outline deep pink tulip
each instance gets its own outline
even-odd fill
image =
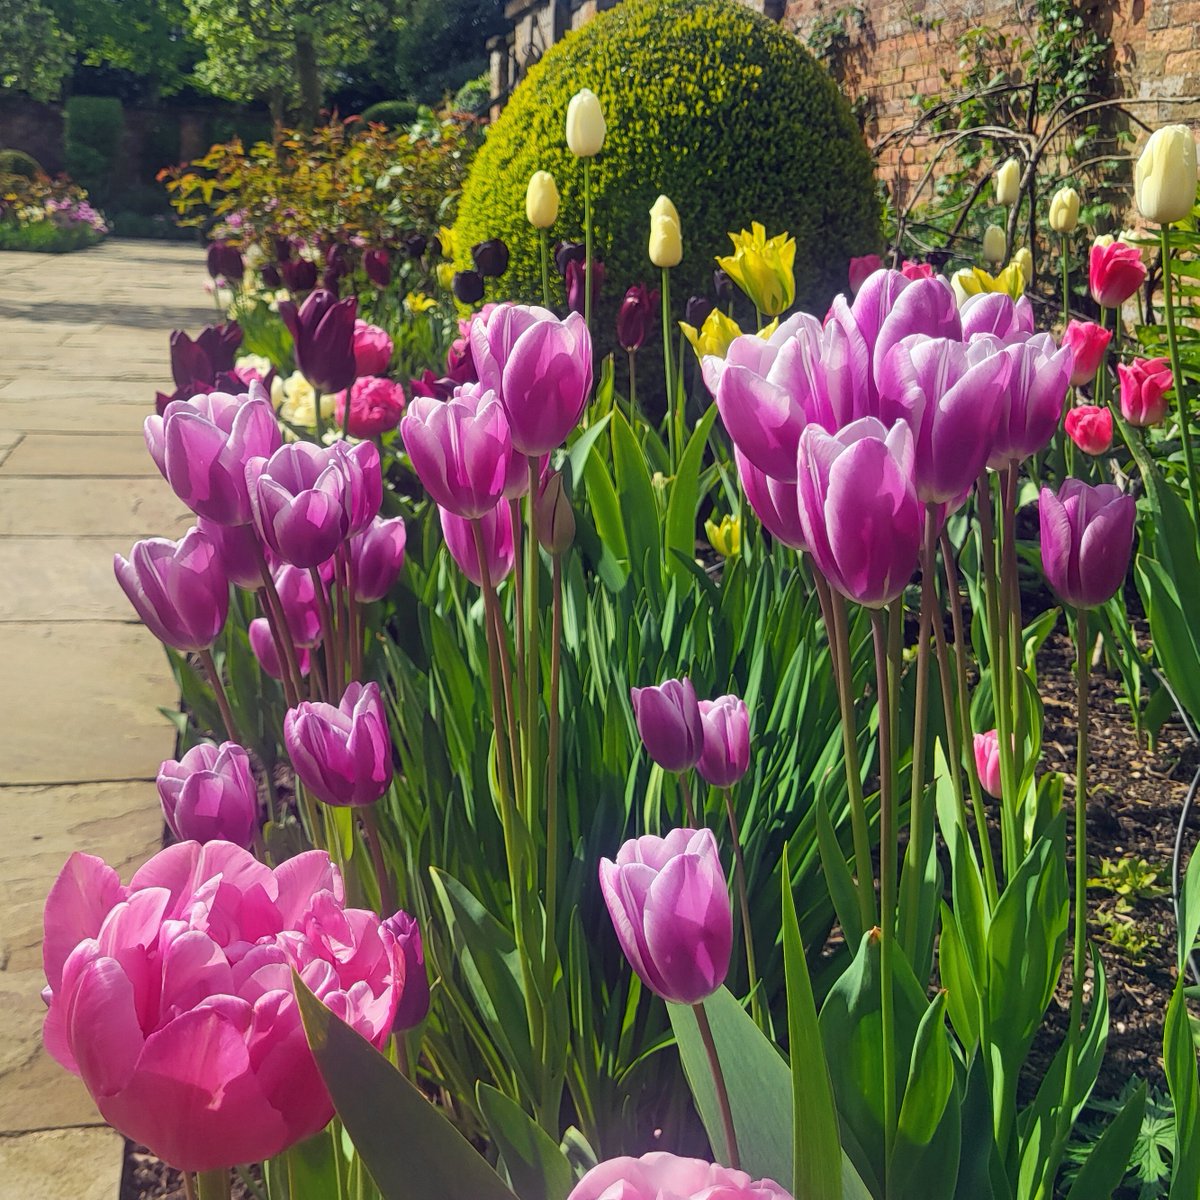
[[[697,765],[698,772],[707,782],[717,787],[726,788],[740,780],[749,766],[750,742],[749,713],[744,700],[734,695],[724,695],[713,701],[701,700],[699,706],[703,729],[703,750]]]
[[[406,546],[406,527],[402,518],[386,519],[376,518],[367,528],[350,540],[349,546],[353,568],[353,586],[355,598],[359,603],[369,603],[383,599],[391,590],[403,566]]]
[[[929,279],[936,277],[936,272],[933,264],[920,262],[913,260],[904,260],[901,265],[901,273],[910,280]]]
[[[631,702],[639,734],[650,757],[667,771],[682,773],[699,761],[704,745],[704,729],[694,688],[689,679],[670,679],[657,686],[631,689]]]
[[[262,670],[276,680],[283,680],[286,670],[270,629],[270,623],[264,616],[251,621],[248,632],[251,649]],[[311,655],[307,649],[297,647],[297,663],[302,677],[307,677],[311,667]]]
[[[479,518],[483,535],[488,578],[495,587],[512,572],[515,558],[515,547],[512,516],[507,502],[501,502]],[[483,579],[472,522],[444,508],[439,508],[440,520],[448,551],[464,575],[477,586],[483,587]]]
[[[389,287],[392,279],[392,270],[388,250],[380,248],[365,250],[362,260],[363,269],[369,280],[379,289],[385,289]]]
[[[359,318],[354,321],[352,343],[356,369],[359,376],[381,376],[386,374],[390,365],[394,349],[392,337],[383,329]]]
[[[1009,345],[1002,352],[1011,359],[1012,367],[1000,421],[987,465],[995,471],[1014,461],[1022,461],[1045,448],[1059,426],[1073,365],[1073,353],[1069,346],[1056,348],[1050,333],[1034,334],[1024,342]]]
[[[799,515],[804,536],[817,567],[839,593],[869,607],[882,607],[903,592],[916,567],[923,532],[924,514],[913,484],[914,448],[911,428],[901,420],[888,429],[876,418],[864,418],[831,435],[812,425],[801,436],[799,451]]]
[[[999,799],[1001,795],[1001,779],[998,732],[994,729],[985,733],[974,735],[974,753],[978,777],[983,788],[993,797]]]
[[[364,530],[379,513],[383,499],[383,481],[381,460],[378,446],[367,440],[351,446],[339,439],[330,449],[331,458],[345,478],[345,499],[348,523],[347,536],[352,536]]]
[[[1137,507],[1133,497],[1108,484],[1092,486],[1074,478],[1067,478],[1057,493],[1043,487],[1039,499],[1040,539],[1044,574],[1053,589],[1066,604],[1076,608],[1094,608],[1107,602],[1122,587],[1130,563]]]
[[[861,290],[862,286],[873,273],[883,268],[883,260],[879,254],[868,254],[861,256],[852,256],[849,261],[848,272],[848,280],[851,293],[856,294]]]
[[[319,608],[315,585],[310,569],[284,564],[274,572],[274,581],[288,627],[296,646],[310,649],[320,644],[322,637]]]
[[[771,1179],[753,1180],[744,1172],[696,1159],[684,1158],[663,1152],[651,1152],[639,1158],[623,1157],[601,1162],[584,1176],[569,1195],[568,1200],[793,1200],[786,1189]]]
[[[201,842],[226,841],[248,849],[252,845],[258,816],[258,796],[249,758],[245,749],[227,740],[219,746],[207,743],[194,746],[178,761],[168,760],[161,763],[156,784],[167,824],[177,839]]]
[[[336,806],[364,806],[375,802],[387,791],[393,776],[391,739],[379,684],[354,682],[348,685],[338,706],[317,702],[302,702],[287,713],[284,720],[284,742],[298,778],[322,802]]]
[[[405,968],[402,992],[396,1010],[393,1026],[394,1032],[402,1032],[415,1028],[425,1019],[430,1007],[430,990],[420,930],[416,919],[401,909],[382,923],[392,934],[403,956]]]
[[[333,293],[324,289],[317,289],[309,294],[300,307],[290,300],[279,302],[279,314],[292,336],[297,367],[313,387],[323,393],[334,393],[350,387],[357,373],[354,343],[354,332],[357,304],[354,297],[339,301]]]
[[[661,293],[656,289],[651,290],[643,284],[635,284],[627,290],[617,314],[616,325],[618,343],[628,352],[634,352],[641,348],[654,324]]]
[[[712,831],[679,828],[662,838],[649,835],[627,841],[619,850],[615,861],[602,859],[598,868],[601,888],[623,952],[644,984],[662,999],[679,1004],[696,1004],[721,987],[728,971],[732,939],[732,917],[726,881]]]
[[[247,462],[254,457],[271,455],[281,444],[281,433],[272,407],[261,385],[251,384],[251,393],[236,396],[220,392],[195,395],[192,399],[172,401],[162,416],[152,415],[144,420],[144,436],[149,452],[178,498],[198,515],[222,525],[243,525],[252,519],[245,472]]]
[[[1148,276],[1139,248],[1115,241],[1108,245],[1092,244],[1089,256],[1089,288],[1094,299],[1098,305],[1108,308],[1118,308],[1136,293]]]
[[[807,549],[800,523],[798,505],[798,490],[795,482],[784,483],[769,476],[758,470],[735,445],[734,456],[739,478],[748,501],[765,529],[782,543],[798,550]]]
[[[1022,341],[1035,332],[1035,325],[1033,309],[1028,297],[1024,296],[1015,301],[1005,293],[989,292],[968,296],[960,311],[963,341],[969,340],[978,335],[992,335],[1007,343]]]
[[[969,345],[947,339],[916,335],[901,340],[890,354],[879,379],[881,416],[886,425],[905,419],[912,429],[914,445],[914,481],[918,498],[928,504],[944,504],[957,500],[967,492],[986,463],[999,421],[1011,363],[994,345],[978,343]]]
[[[1070,347],[1074,355],[1072,372],[1069,381],[1071,386],[1077,387],[1092,381],[1099,370],[1112,337],[1112,332],[1093,322],[1082,322],[1073,319],[1068,322],[1060,343]]]
[[[1120,385],[1120,406],[1122,415],[1127,422],[1140,428],[1160,424],[1165,418],[1169,407],[1166,396],[1173,386],[1173,378],[1168,358],[1136,359],[1127,364],[1119,363],[1117,369]]]
[[[413,400],[400,425],[401,436],[413,466],[429,495],[439,506],[467,519],[477,518],[494,508],[502,496],[514,449],[508,419],[494,391],[475,384],[458,387],[450,400],[445,402],[419,397]]]
[[[1080,405],[1069,410],[1065,415],[1064,426],[1066,433],[1083,452],[1094,456],[1106,453],[1111,447],[1113,440],[1113,414],[1110,408],[1090,405]]]
[[[233,526],[221,525],[200,517],[197,522],[197,528],[208,537],[215,547],[219,557],[222,571],[230,582],[246,590],[256,590],[263,585],[260,562],[264,552],[256,530],[252,524]]]
[[[580,314],[572,313],[563,321],[541,307],[501,304],[485,318],[473,321],[469,330],[473,354],[481,385],[495,392],[507,413],[514,450],[526,456],[540,456],[561,445],[582,415],[592,384],[592,346],[587,326]]]
[[[403,982],[404,960],[394,936],[372,912],[345,908],[342,878],[323,851],[303,853],[272,870],[235,844],[187,842],[163,849],[122,886],[117,873],[98,858],[76,852],[68,861],[46,899],[43,952],[48,1010],[42,1035],[50,1055],[82,1079],[107,1122],[180,1170],[209,1171],[271,1157],[323,1129],[334,1109],[306,1041],[293,991],[292,969],[337,1016],[380,1049],[390,1035]]]
[[[477,382],[477,375],[468,337],[464,335],[453,340],[448,349],[446,359],[446,376],[457,384]]]
[[[142,540],[135,544],[128,561],[120,555],[114,556],[114,569],[118,582],[144,623],[165,644],[182,652],[197,652],[211,647],[223,629],[228,611],[229,589],[216,548],[208,537],[195,527],[178,541],[160,538]]]
[[[372,438],[397,427],[404,412],[405,398],[403,387],[397,382],[390,379],[373,376],[365,376],[357,379],[350,389],[350,415],[348,431],[353,438]],[[335,394],[335,421],[341,427],[346,427],[346,391]]]
[[[281,560],[296,566],[313,567],[330,558],[349,532],[350,523],[347,508],[347,476],[334,449],[327,450],[307,442],[295,442],[282,447],[269,458],[252,458],[246,468],[254,523],[264,542]]]

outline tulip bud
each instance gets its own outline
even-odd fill
[[[648,252],[651,261],[656,267],[669,268],[677,266],[682,258],[682,240],[680,227],[677,221],[666,215],[656,217],[652,215],[651,220]]]
[[[1010,157],[1001,165],[995,173],[993,181],[995,202],[1006,207],[1010,207],[1017,203],[1019,197],[1020,171],[1020,165],[1016,159]]]
[[[265,618],[256,618],[249,624],[248,635],[251,649],[261,669],[274,679],[282,680],[286,673],[286,668],[272,634],[269,621]],[[307,649],[297,648],[297,660],[301,676],[308,677],[311,665],[311,655]]]
[[[1068,436],[1084,453],[1094,456],[1106,453],[1111,447],[1113,439],[1113,415],[1109,408],[1090,405],[1081,405],[1068,411],[1064,420],[1064,427]]]
[[[1134,176],[1136,203],[1143,217],[1162,226],[1184,219],[1190,214],[1196,202],[1197,178],[1197,157],[1196,144],[1188,127],[1181,125],[1169,125],[1158,130],[1149,138],[1136,165]]]
[[[985,228],[982,241],[982,252],[984,259],[990,263],[997,264],[1001,263],[1004,259],[1007,247],[1007,239],[1005,231],[999,225],[991,224]]]
[[[1076,608],[1093,608],[1104,604],[1120,590],[1129,568],[1136,516],[1136,504],[1133,497],[1108,484],[1091,486],[1075,478],[1067,478],[1057,494],[1045,487],[1039,495],[1039,516],[1042,562],[1047,581],[1063,602]]]
[[[1033,282],[1033,258],[1031,250],[1023,245],[1013,252],[1010,265],[1016,265],[1021,272],[1026,288]]]
[[[880,255],[872,253],[861,256],[853,256],[849,259],[848,270],[848,278],[851,294],[857,294],[866,280],[876,271],[883,269],[883,261]]]
[[[1080,197],[1073,187],[1065,187],[1058,190],[1052,198],[1049,209],[1049,223],[1052,230],[1059,234],[1070,234],[1077,226],[1080,207]]]
[[[726,513],[719,524],[710,519],[705,520],[705,532],[711,546],[720,555],[727,558],[736,557],[740,553],[741,537],[741,528],[739,519]]]
[[[383,289],[388,287],[391,282],[391,267],[389,255],[386,249],[374,248],[364,252],[363,259],[363,268],[369,280],[378,288]]]
[[[509,251],[502,239],[494,238],[475,244],[471,250],[472,258],[476,268],[483,277],[498,277],[504,273],[509,264]]]
[[[526,201],[526,215],[530,224],[539,229],[547,229],[555,223],[559,212],[560,198],[555,179],[551,173],[539,169],[533,173],[527,186]]]
[[[986,733],[974,735],[974,752],[978,777],[985,791],[995,798],[1001,798],[1001,783],[998,734],[994,729]]]
[[[583,88],[572,97],[568,105],[566,120],[566,140],[571,153],[580,158],[594,157],[603,147],[606,131],[605,121],[599,99],[589,88]]]
[[[390,931],[402,953],[405,964],[403,988],[392,1027],[394,1032],[403,1032],[419,1025],[428,1013],[430,1004],[430,990],[419,926],[414,917],[399,909],[395,914],[382,922],[383,927]]]
[[[478,271],[472,270],[454,272],[452,283],[452,290],[457,300],[461,303],[467,305],[475,304],[483,299],[484,291],[484,276]]]
[[[715,309],[714,301],[706,296],[693,295],[689,298],[685,306],[685,322],[696,329],[701,328]]]
[[[569,499],[566,494],[561,473],[553,470],[543,479],[534,509],[535,530],[540,546],[553,556],[562,555],[573,544],[576,528],[575,520]]]
[[[657,687],[631,688],[631,701],[639,734],[650,757],[667,771],[681,772],[696,764],[703,750],[703,725],[694,688],[689,679],[666,681]]]
[[[743,699],[732,695],[724,695],[713,701],[700,701],[699,705],[704,729],[704,746],[697,768],[701,777],[714,786],[726,788],[740,780],[748,768],[750,749],[749,712]]]
[[[1089,288],[1096,303],[1103,307],[1118,308],[1134,295],[1145,281],[1147,272],[1139,250],[1110,236],[1095,239],[1089,255]]]

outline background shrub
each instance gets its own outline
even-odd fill
[[[65,159],[68,174],[101,203],[107,202],[124,131],[124,116],[121,101],[113,97],[73,96],[65,104]]]
[[[362,118],[365,122],[378,122],[393,128],[406,128],[416,121],[420,113],[421,106],[414,100],[387,100],[373,104],[363,111]]]
[[[0,153],[0,177],[9,176],[18,176],[31,181],[36,179],[44,173],[40,165],[35,158],[26,152],[15,149],[2,149]]]
[[[477,154],[460,202],[455,238],[458,267],[469,266],[469,246],[490,237],[502,237],[511,249],[510,271],[493,288],[496,296],[541,297],[537,240],[523,213],[527,180],[535,169],[549,169],[558,181],[563,205],[551,238],[580,239],[583,220],[583,170],[565,143],[565,113],[570,96],[584,85],[598,93],[606,115],[608,138],[592,169],[597,254],[608,268],[600,319],[607,323],[626,287],[656,273],[647,256],[648,211],[659,192],[669,194],[681,214],[685,259],[671,275],[677,311],[689,294],[711,292],[714,254],[729,252],[727,233],[761,220],[771,235],[785,229],[796,237],[797,305],[822,311],[833,293],[846,287],[847,258],[879,245],[879,211],[872,162],[849,108],[832,79],[795,38],[734,0],[626,0],[555,45],[519,85]]]

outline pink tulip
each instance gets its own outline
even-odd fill
[[[263,585],[260,563],[265,553],[257,533],[252,524],[233,526],[217,524],[202,517],[197,520],[197,528],[210,539],[217,551],[223,572],[230,582],[246,590],[256,590]]]
[[[1089,256],[1089,287],[1092,295],[1098,305],[1108,308],[1118,308],[1133,296],[1145,281],[1147,273],[1139,248],[1116,241],[1107,245],[1093,244]]]
[[[1007,346],[1002,352],[1011,359],[1012,367],[1000,421],[987,465],[994,470],[1002,469],[1012,462],[1022,461],[1045,448],[1058,428],[1073,366],[1073,353],[1069,346],[1056,348],[1050,334],[1034,334],[1025,341]]]
[[[273,578],[287,624],[296,646],[311,649],[320,644],[322,637],[320,611],[315,584],[310,569],[283,564],[274,573]]]
[[[384,519],[376,518],[366,530],[352,538],[349,544],[353,568],[353,584],[355,599],[360,603],[369,603],[383,599],[390,591],[403,567],[406,545],[406,527],[402,518]]]
[[[614,861],[602,858],[599,868],[600,885],[624,954],[645,985],[662,998],[673,1003],[696,1004],[717,990],[727,976],[732,940],[732,917],[727,886],[714,837],[710,830],[673,829],[664,839],[648,835],[625,842]]]
[[[801,527],[815,564],[832,586],[848,598],[870,607],[882,607],[902,592],[915,570],[923,533],[924,515],[913,484],[914,448],[911,428],[901,420],[889,430],[875,418],[862,418],[832,436],[814,425],[806,429],[800,440],[798,496]]]
[[[974,752],[978,777],[983,788],[993,797],[999,799],[1001,795],[1001,779],[998,732],[994,729],[985,733],[974,735]]]
[[[495,587],[512,572],[515,559],[515,550],[512,517],[507,503],[502,502],[478,518],[482,529],[488,577]],[[451,556],[467,578],[477,586],[482,587],[483,580],[472,522],[440,507],[439,512],[444,537]]]
[[[504,492],[513,452],[509,421],[494,392],[478,384],[458,386],[449,402],[419,397],[414,399],[401,423],[401,437],[416,472],[429,495],[440,507],[468,520],[480,517],[495,507]]]
[[[292,988],[292,969],[336,1015],[379,1048],[389,1038],[404,977],[404,959],[392,933],[370,912],[345,908],[342,878],[323,851],[304,852],[273,870],[236,845],[184,842],[160,851],[123,887],[116,872],[99,859],[76,852],[62,870],[46,901],[43,955],[47,985],[44,1042],[52,1056],[82,1079],[107,1122],[182,1171],[209,1171],[271,1157],[324,1128],[334,1110],[306,1041]]]
[[[849,261],[848,274],[849,287],[852,294],[857,294],[868,278],[875,272],[883,268],[883,259],[877,254],[868,254],[863,256],[851,257]]]
[[[285,666],[281,659],[267,618],[261,617],[251,621],[248,630],[249,644],[261,669],[276,680],[282,680],[286,672]],[[311,655],[307,649],[297,648],[297,664],[302,677],[307,677],[311,668]]]
[[[1106,453],[1111,447],[1113,440],[1113,414],[1109,408],[1089,405],[1081,405],[1069,410],[1064,419],[1065,432],[1084,453],[1094,456]]]
[[[252,458],[246,468],[255,525],[262,539],[279,558],[298,567],[313,567],[329,559],[350,531],[350,522],[347,507],[347,475],[339,459],[343,451],[327,450],[305,441],[285,445],[268,458]]]
[[[709,783],[716,787],[727,788],[742,778],[749,766],[750,742],[749,714],[745,701],[735,695],[724,695],[713,701],[699,701],[699,707],[703,728],[703,750],[697,766],[699,774]]]
[[[764,527],[770,534],[784,544],[798,550],[807,549],[800,523],[798,504],[798,490],[795,482],[785,483],[771,477],[758,470],[734,444],[734,456],[739,478],[748,501]]]
[[[1112,337],[1112,332],[1093,322],[1081,322],[1073,319],[1068,322],[1060,343],[1070,347],[1074,356],[1074,363],[1069,382],[1071,386],[1077,387],[1092,381],[1099,370]]]
[[[919,262],[912,260],[904,260],[901,265],[901,273],[910,280],[935,278],[936,272],[932,264]]]
[[[693,684],[689,679],[671,679],[657,686],[631,689],[631,702],[639,734],[650,757],[667,771],[682,772],[698,763],[704,747],[704,728]]]
[[[471,348],[481,384],[497,394],[508,416],[514,450],[526,456],[540,456],[561,445],[582,415],[592,384],[592,345],[587,326],[581,314],[573,313],[562,321],[543,307],[500,304],[484,319],[474,320],[470,327]]]
[[[156,785],[167,823],[176,838],[201,842],[227,841],[246,848],[252,846],[258,815],[258,797],[248,755],[240,745],[226,741],[219,746],[205,743],[194,746],[177,761],[164,761],[159,768]]]
[[[1168,358],[1136,359],[1127,364],[1119,363],[1117,369],[1120,385],[1120,406],[1122,415],[1127,422],[1138,427],[1146,427],[1159,424],[1165,419],[1168,408],[1166,396],[1173,386],[1173,378]]]
[[[766,1178],[755,1181],[743,1172],[696,1159],[683,1158],[663,1152],[651,1152],[639,1158],[623,1157],[605,1161],[590,1170],[570,1193],[568,1200],[792,1200],[791,1195],[778,1183]]]
[[[919,333],[929,337],[960,340],[962,336],[961,322],[953,291],[948,283],[940,277],[913,280],[897,297],[881,323],[872,351],[872,375],[877,385],[891,349],[906,337]]]
[[[383,498],[383,476],[379,450],[373,442],[365,441],[351,445],[340,439],[329,449],[330,459],[340,470],[345,481],[344,499],[348,523],[347,536],[354,536],[367,527],[379,513]]]
[[[350,417],[348,431],[353,438],[371,438],[395,428],[399,423],[404,411],[405,395],[401,385],[392,380],[375,376],[360,376],[350,388]],[[335,395],[335,418],[338,426],[346,427],[346,391]]]
[[[968,296],[960,311],[963,341],[969,340],[980,334],[992,335],[1007,343],[1022,341],[1034,333],[1035,327],[1033,308],[1026,295],[1015,301],[1005,293],[989,292]]]
[[[355,320],[353,330],[353,353],[357,372],[360,377],[385,375],[390,365],[393,353],[393,341],[386,331],[359,318]]]
[[[1094,487],[1074,478],[1067,478],[1057,494],[1044,487],[1039,496],[1040,537],[1043,568],[1048,582],[1064,603],[1076,608],[1092,608],[1104,604],[1118,592],[1126,577],[1131,556],[1137,505],[1132,497],[1105,483]]]

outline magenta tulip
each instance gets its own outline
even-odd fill
[[[251,649],[262,670],[276,680],[282,680],[286,673],[286,666],[280,658],[279,648],[276,644],[267,619],[260,617],[250,621],[248,635]],[[297,663],[301,676],[307,677],[311,668],[311,655],[307,649],[297,647]]]
[[[1057,349],[1050,334],[1034,334],[1024,342],[1009,345],[1002,352],[1011,359],[1012,368],[999,424],[987,465],[996,471],[1030,457],[1048,445],[1059,425],[1073,367],[1073,352],[1068,345]]]
[[[288,627],[294,642],[298,647],[310,649],[320,644],[322,637],[322,629],[316,587],[310,569],[284,564],[274,572],[274,582]]]
[[[222,571],[230,582],[241,588],[253,591],[263,586],[263,582],[260,564],[265,552],[257,533],[252,524],[232,526],[217,524],[202,517],[197,520],[197,528],[206,535],[216,548]]]
[[[107,1123],[183,1171],[210,1171],[271,1157],[325,1128],[334,1109],[305,1038],[292,986],[293,970],[337,1016],[380,1049],[390,1036],[404,976],[404,958],[392,932],[371,912],[346,908],[341,876],[323,851],[303,853],[272,870],[235,844],[186,842],[161,850],[123,887],[115,871],[98,858],[76,852],[68,861],[46,899],[43,953],[48,1010],[43,1033],[46,1048],[64,1067],[81,1077]]]
[[[390,591],[399,575],[404,563],[406,544],[406,527],[402,518],[387,519],[377,518],[366,529],[351,539],[349,546],[353,570],[353,587],[355,599],[360,603],[370,603],[383,599]]]
[[[931,263],[926,263],[913,260],[904,260],[901,265],[900,272],[907,278],[911,280],[927,279],[934,278],[937,274],[934,267]]]
[[[670,679],[657,686],[631,689],[631,702],[639,734],[650,757],[667,771],[682,772],[693,766],[699,761],[704,745],[704,729],[694,688],[689,679]]]
[[[252,845],[258,816],[258,795],[248,755],[241,746],[227,741],[218,746],[206,743],[194,746],[178,761],[168,760],[161,763],[156,784],[167,824],[177,839],[201,842],[226,841],[248,849]]]
[[[1113,414],[1110,408],[1088,405],[1080,405],[1068,411],[1064,419],[1064,428],[1071,440],[1085,453],[1094,456],[1106,453],[1111,447],[1113,440]]]
[[[787,546],[800,550],[807,549],[800,523],[798,503],[798,491],[796,483],[784,483],[758,470],[735,445],[734,456],[739,478],[747,500],[767,532]]]
[[[379,684],[354,682],[348,685],[338,706],[319,702],[302,702],[287,713],[284,720],[284,742],[299,780],[320,800],[336,807],[372,805],[387,791],[393,776],[391,739]]]
[[[417,474],[432,499],[444,509],[466,519],[478,518],[495,507],[503,493],[513,451],[508,418],[494,391],[475,384],[458,387],[450,400],[444,402],[418,397],[413,400],[400,425],[401,437]]]
[[[352,343],[356,369],[359,376],[381,376],[386,374],[390,365],[394,348],[392,339],[386,331],[361,319],[356,319],[353,328]]]
[[[304,441],[281,446],[270,458],[252,458],[246,468],[254,523],[265,544],[283,561],[301,567],[314,567],[330,558],[349,532],[350,523],[346,505],[347,476],[336,453]]]
[[[851,293],[856,295],[870,276],[883,268],[883,260],[879,254],[868,254],[850,258],[848,269],[848,280]]]
[[[992,335],[1007,343],[1022,341],[1034,333],[1035,327],[1033,308],[1028,298],[1024,295],[1015,301],[1005,293],[989,292],[968,296],[960,311],[963,341],[969,340],[980,334]]]
[[[974,753],[978,777],[983,787],[993,798],[1001,798],[1001,777],[998,732],[994,729],[985,733],[974,735]]]
[[[742,778],[749,766],[750,743],[749,712],[743,699],[733,695],[724,695],[713,701],[702,700],[698,703],[703,727],[703,750],[697,765],[698,772],[706,781],[716,787],[727,788]]]
[[[401,909],[382,923],[392,934],[404,960],[403,990],[399,999],[393,1024],[394,1032],[402,1032],[415,1028],[425,1019],[430,1007],[430,988],[425,962],[421,933],[416,919]]]
[[[816,566],[835,589],[848,598],[870,607],[882,607],[901,593],[915,570],[922,538],[924,514],[913,484],[914,450],[912,431],[902,420],[888,429],[876,418],[864,418],[831,435],[814,425],[806,429],[800,440],[798,497],[801,528]]]
[[[118,582],[144,623],[165,644],[185,653],[210,649],[222,631],[228,612],[229,584],[221,569],[220,558],[211,540],[198,529],[192,528],[179,542],[160,538],[147,539],[134,544],[129,561],[117,554],[114,559],[114,569]]]
[[[1060,344],[1070,347],[1074,355],[1072,372],[1070,376],[1070,386],[1077,387],[1092,381],[1099,370],[1112,337],[1112,332],[1093,322],[1081,322],[1073,319],[1068,322]]]
[[[1093,244],[1089,256],[1089,287],[1094,300],[1098,305],[1108,308],[1118,308],[1133,296],[1146,280],[1147,272],[1139,248],[1114,241],[1109,244]]]
[[[694,1005],[718,990],[727,976],[732,940],[732,917],[727,886],[715,839],[710,830],[673,829],[664,839],[648,835],[625,842],[614,861],[602,858],[599,868],[600,886],[624,954],[644,984],[665,1001]]]
[[[389,253],[386,249],[378,248],[365,250],[362,260],[363,269],[370,282],[380,289],[385,289],[389,287],[392,279],[392,271]]]
[[[1043,487],[1039,499],[1040,537],[1043,569],[1048,582],[1064,603],[1076,608],[1093,608],[1105,603],[1120,590],[1129,568],[1136,516],[1136,501],[1109,484],[1092,486],[1074,478],[1067,478],[1057,493]]]
[[[952,288],[942,277],[914,279],[902,290],[881,322],[872,350],[872,375],[877,384],[890,352],[897,343],[914,334],[923,334],[929,337],[962,340],[961,320]]]
[[[299,308],[293,301],[281,301],[278,306],[280,316],[292,336],[297,367],[313,387],[323,393],[334,393],[350,387],[357,373],[355,357],[354,334],[357,303],[354,298],[339,300],[331,291],[319,289],[310,293]]]
[[[1119,363],[1117,369],[1120,385],[1120,407],[1122,415],[1129,424],[1139,427],[1146,427],[1159,424],[1165,419],[1168,409],[1167,394],[1173,386],[1173,378],[1168,358],[1150,359],[1136,359],[1127,364]]]
[[[479,518],[484,544],[484,551],[488,578],[492,586],[496,586],[512,572],[515,559],[515,548],[512,517],[507,503],[501,502]],[[483,579],[472,522],[444,508],[439,508],[440,520],[448,552],[465,576],[477,586],[483,587]]]
[[[344,440],[338,440],[330,449],[331,458],[345,478],[345,500],[348,524],[347,534],[351,537],[366,528],[379,513],[383,499],[383,482],[381,458],[378,447],[369,440],[349,446]]]
[[[568,1200],[793,1200],[786,1189],[771,1179],[752,1180],[747,1173],[696,1159],[684,1158],[663,1152],[651,1152],[639,1158],[623,1157],[605,1161],[588,1171],[569,1195]]]

